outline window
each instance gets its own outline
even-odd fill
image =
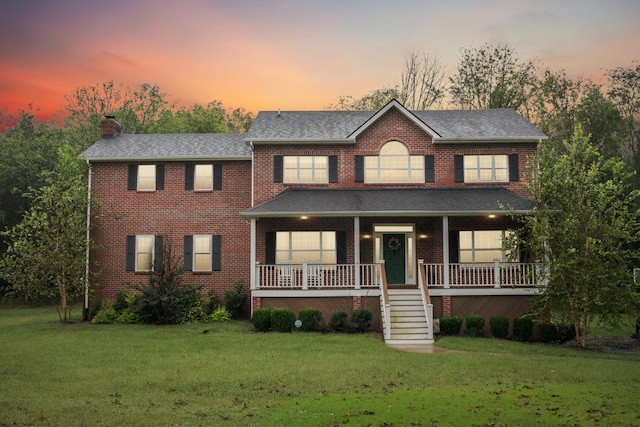
[[[127,236],[126,247],[126,271],[147,272],[153,270],[154,263],[161,262],[162,254],[163,236],[157,235],[139,235],[135,236]]]
[[[150,192],[164,189],[164,164],[146,164],[144,165],[130,164],[128,168],[128,190],[146,191]]]
[[[509,178],[508,173],[508,155],[464,155],[464,182],[507,182]]]
[[[336,232],[332,231],[287,231],[276,233],[276,247],[275,260],[277,264],[284,261],[290,261],[294,264],[301,264],[305,261],[318,261],[323,264],[336,264],[337,260],[336,239]]]
[[[497,259],[502,261],[506,261],[509,252],[503,250],[502,246],[503,239],[509,236],[510,231],[496,230],[488,230],[486,231],[459,231],[459,262],[464,263],[489,263]]]
[[[221,271],[221,235],[186,235],[184,238],[184,270],[188,271],[200,272]]]
[[[206,164],[195,164],[187,163],[185,166],[185,190],[205,191],[220,190],[222,189],[222,163]]]
[[[328,183],[328,161],[326,156],[284,156],[283,160],[284,174],[284,183]]]
[[[404,144],[398,141],[389,141],[381,148],[378,156],[365,156],[364,163],[365,174],[364,181],[368,183],[397,183],[424,182],[425,178],[424,169],[424,156],[418,155],[409,155],[409,151]]]

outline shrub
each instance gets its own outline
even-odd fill
[[[100,310],[102,305],[102,299],[99,297],[93,297],[91,301],[89,308],[88,314],[89,320],[92,320],[95,316]]]
[[[218,307],[208,316],[209,320],[219,322],[223,321],[227,321],[231,319],[231,317],[228,311],[223,307]]]
[[[490,318],[490,329],[492,336],[503,339],[508,336],[509,324],[509,319],[504,316],[496,316]]]
[[[303,309],[299,311],[298,318],[302,323],[300,330],[305,331],[318,331],[322,330],[322,311],[318,309],[308,308],[310,309]]]
[[[122,324],[131,324],[140,323],[140,319],[136,312],[132,308],[128,308],[119,313],[115,323]]]
[[[451,317],[445,317],[441,318],[440,323],[440,331],[442,335],[458,335],[460,331],[463,321],[461,317],[457,316],[453,316]]]
[[[349,330],[348,320],[348,316],[346,312],[342,311],[338,311],[332,313],[330,317],[329,326],[330,330],[336,332],[348,332]]]
[[[112,303],[108,302],[104,302],[99,310],[92,319],[91,322],[95,324],[115,324],[118,318],[118,313],[114,308]]]
[[[362,309],[357,309],[352,312],[351,323],[351,332],[361,333],[369,330],[371,326],[371,323],[373,315],[372,310],[368,308]]]
[[[515,340],[527,341],[531,338],[533,331],[533,321],[530,315],[521,315],[514,319],[513,335]]]
[[[206,315],[210,316],[215,310],[223,306],[219,298],[213,291],[208,291],[207,298],[203,300],[203,305]]]
[[[281,332],[291,332],[294,326],[296,318],[295,313],[291,309],[283,308],[275,308],[271,310],[271,328],[276,331]]]
[[[541,342],[546,343],[557,342],[559,337],[558,333],[558,329],[556,325],[552,323],[538,323],[539,339]]]
[[[568,324],[557,324],[558,332],[558,343],[564,343],[576,339],[576,334],[574,325]]]
[[[247,295],[243,287],[243,281],[239,279],[236,283],[234,288],[226,291],[225,294],[225,307],[230,314],[232,319],[238,319],[243,318],[245,305],[247,299]]]
[[[470,314],[466,316],[466,322],[465,335],[472,337],[480,337],[484,336],[484,330],[485,320],[483,316],[474,314]]]
[[[271,326],[271,314],[272,308],[258,308],[260,309],[255,309],[251,318],[251,322],[257,331],[266,332],[270,330]]]
[[[201,294],[201,287],[194,285],[185,287],[183,297],[183,305],[180,323],[198,323],[207,319],[207,316],[204,310],[204,301]]]

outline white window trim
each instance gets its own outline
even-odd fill
[[[377,184],[410,183],[415,183],[424,182],[424,156],[418,155],[411,155],[406,145],[399,141],[387,141],[381,148],[381,152],[386,144],[393,143],[400,143],[406,150],[406,154],[380,154],[373,156],[365,156],[364,173],[365,183]],[[398,168],[386,167],[382,168],[382,158],[406,158],[408,167],[406,168]],[[385,171],[404,171],[406,180],[393,181],[383,180],[382,177]],[[421,166],[419,168],[415,167],[412,167],[412,159],[419,158]],[[375,167],[368,168],[367,165],[371,159],[375,159]],[[372,171],[375,172],[376,180],[368,180],[369,176]],[[414,171],[418,173],[418,177],[416,180],[412,180],[412,174]]]
[[[192,258],[192,272],[211,272],[213,267],[213,239],[212,235],[192,235],[192,245],[193,249]],[[198,254],[207,254],[209,258],[209,269],[197,269],[196,267]],[[196,238],[208,238],[209,245],[208,252],[197,252]]]
[[[312,252],[316,251],[319,252],[319,257],[305,257],[304,261],[320,261],[322,264],[323,254],[333,252],[334,256],[337,260],[336,232],[332,230],[324,230],[320,231],[308,230],[295,230],[291,231],[281,231],[276,233],[276,261],[292,261],[294,252],[299,253],[307,252],[300,250],[292,250],[292,233],[316,233],[319,238],[319,248],[315,249],[310,249],[308,252]],[[334,245],[333,249],[323,249],[323,233],[333,233],[333,239]],[[278,250],[278,236],[287,233],[287,250]],[[282,259],[278,260],[278,255],[287,251],[287,259]]]
[[[145,164],[143,165],[138,165],[137,169],[137,173],[136,182],[137,191],[144,192],[149,192],[156,191],[157,170],[157,166],[155,164],[151,165]],[[150,176],[142,176],[140,171],[146,167],[153,167],[153,173],[152,184],[153,182],[152,188],[141,188],[140,185],[142,178],[150,179]]]
[[[135,252],[135,257],[134,261],[135,265],[135,272],[148,272],[153,271],[153,266],[155,258],[155,235],[136,235]],[[149,269],[140,269],[139,266],[139,258],[138,260],[140,254],[146,254],[149,252],[141,252],[139,246],[139,238],[151,238],[151,260]]]
[[[310,155],[285,155],[283,158],[283,183],[290,184],[325,184],[329,182],[329,160],[328,156]],[[311,170],[312,176],[312,181],[300,181],[300,158],[307,157],[311,158],[312,165],[310,169],[304,169],[307,170]],[[322,167],[315,167],[316,161],[319,157],[325,159],[325,166],[324,170],[326,179],[322,180],[316,179],[316,170],[322,170]],[[287,159],[295,159],[296,167],[295,169],[296,173],[296,180],[289,180],[287,176],[287,171],[294,170],[294,168],[287,168]]]
[[[499,249],[501,253],[501,257],[499,258],[501,262],[506,262],[508,258],[508,253],[503,248],[502,242],[504,242],[507,233],[509,233],[509,230],[461,230],[461,232],[471,232],[471,249],[463,248],[460,241],[458,245],[459,257],[461,260],[463,252],[467,252],[471,253],[471,257],[472,259],[471,263],[474,264],[478,263],[483,264],[490,261],[478,262],[476,260],[476,252],[484,252],[495,251]],[[500,232],[501,236],[501,242],[500,247],[476,249],[475,246],[476,241],[475,234],[477,232],[482,232],[485,231]],[[465,264],[470,263],[460,261],[461,264]]]
[[[194,182],[193,183],[193,188],[196,192],[200,191],[205,192],[213,190],[213,184],[214,168],[212,164],[194,164],[193,178]],[[211,174],[205,178],[211,178],[207,181],[208,183],[208,188],[198,188],[198,169],[204,167],[210,167]]]
[[[488,183],[493,182],[500,183],[509,182],[509,159],[507,154],[475,154],[473,155],[464,155],[463,163],[464,175],[464,183]],[[487,170],[490,168],[480,168],[480,157],[491,157],[491,180],[480,180],[480,170]],[[505,171],[505,179],[500,180],[496,179],[496,163],[495,161],[497,156],[505,158],[505,167],[499,169]],[[475,157],[478,166],[474,168],[466,168],[466,160],[471,157]],[[467,179],[467,171],[475,171],[476,179],[470,180]]]

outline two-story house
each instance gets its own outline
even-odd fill
[[[320,308],[326,314],[369,306],[389,342],[432,341],[434,317],[469,314],[517,316],[526,310],[536,286],[536,263],[508,261],[502,241],[517,224],[507,212],[526,214],[531,210],[522,171],[545,135],[513,110],[410,111],[394,100],[378,111],[260,111],[248,134],[114,135],[113,126],[105,122],[103,137],[85,153],[92,166],[91,191],[102,203],[94,216],[101,224],[91,232],[99,248],[91,255],[103,271],[96,281],[98,293],[111,298],[124,284],[140,282],[151,266],[158,243],[169,241],[183,257],[187,280],[219,293],[243,278],[248,283],[252,310],[261,307]]]

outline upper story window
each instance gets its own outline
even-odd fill
[[[425,178],[424,165],[425,157],[420,155],[409,155],[409,151],[405,145],[398,141],[389,141],[381,148],[378,156],[365,156],[364,169],[365,167],[364,181],[367,183],[401,183],[424,182]]]
[[[284,183],[328,183],[328,160],[327,156],[284,156],[283,160],[284,174]]]
[[[164,189],[164,164],[130,164],[128,168],[128,189],[133,190],[149,192]]]
[[[329,156],[288,156],[276,155],[274,158],[273,179],[274,183],[301,184],[317,184],[334,183],[338,182],[338,156],[333,155]]]
[[[205,191],[220,190],[222,189],[222,163],[196,164],[187,163],[185,166],[185,190]]]
[[[184,271],[202,272],[221,271],[221,235],[184,235]]]
[[[497,259],[505,262],[509,254],[503,249],[503,240],[509,235],[509,231],[499,230],[482,230],[478,231],[459,231],[459,259],[461,263],[490,263]]]
[[[508,155],[464,155],[464,182],[506,182],[509,180],[508,169]]]

